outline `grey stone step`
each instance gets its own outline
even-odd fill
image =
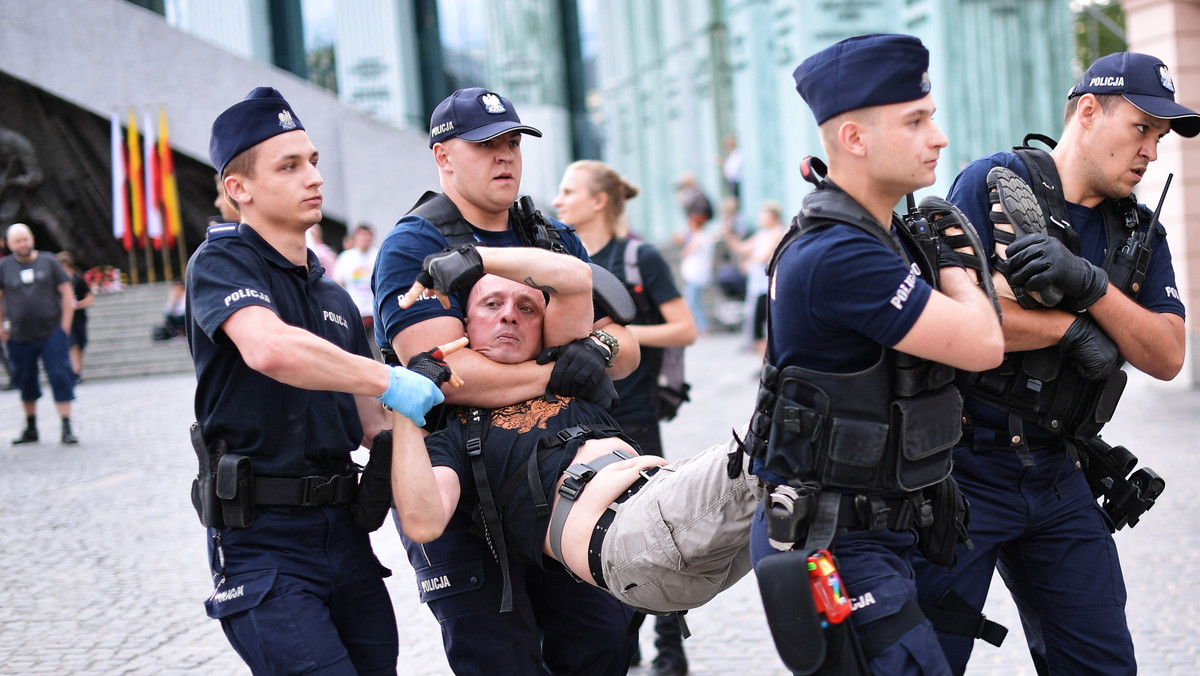
[[[169,282],[130,286],[119,292],[98,294],[88,312],[89,343],[85,352],[83,373],[85,380],[97,380],[192,372],[193,368],[186,342],[181,338],[158,342],[152,339],[153,328],[162,324],[164,311],[170,288]]]

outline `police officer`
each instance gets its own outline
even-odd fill
[[[277,90],[261,86],[217,117],[211,130],[210,157],[242,222],[213,226],[187,266],[187,335],[197,374],[195,443],[201,455],[201,475],[193,495],[210,534],[210,563],[216,587],[206,604],[209,616],[220,620],[228,640],[255,673],[395,674],[398,651],[396,620],[383,579],[387,573],[372,552],[367,531],[355,524],[348,504],[356,492],[349,454],[387,422],[380,402],[420,418],[443,397],[429,379],[373,361],[359,315],[347,293],[327,276],[305,243],[304,232],[322,218],[321,176],[317,169],[318,154],[294,110]],[[216,476],[205,476],[208,452]]]
[[[578,238],[558,221],[545,221],[542,231],[515,211],[522,170],[521,146],[524,135],[542,136],[540,131],[522,123],[510,100],[484,88],[458,89],[438,105],[431,118],[429,143],[439,174],[442,193],[428,192],[382,241],[372,281],[376,306],[376,336],[380,346],[391,346],[403,364],[417,354],[462,337],[464,298],[451,297],[448,309],[431,296],[402,309],[398,301],[416,281],[426,255],[464,244],[492,246],[549,246],[586,260],[588,256]],[[499,562],[483,538],[472,532],[471,519],[458,512],[438,539],[424,545],[404,539],[422,599],[439,620],[448,661],[456,674],[625,673],[633,643],[624,632],[631,612],[599,589],[574,583],[565,573],[549,572],[509,557]],[[447,356],[447,361],[466,383],[448,393],[449,403],[496,409],[540,396],[549,388],[561,394],[585,396],[610,409],[617,398],[611,380],[627,376],[637,365],[640,351],[630,333],[605,317],[597,321],[597,336],[550,348],[536,361],[501,365],[467,348]],[[511,590],[511,612],[500,612],[506,605],[506,577]]]
[[[920,566],[918,579],[923,603],[937,603],[950,589],[976,609],[982,608],[997,564],[1016,602],[1038,673],[1133,674],[1137,668],[1124,610],[1127,595],[1111,531],[1115,523],[1095,501],[1080,463],[1080,442],[1094,435],[1115,404],[1125,377],[1118,369],[1124,361],[1154,377],[1169,381],[1181,370],[1185,351],[1184,316],[1165,232],[1150,226],[1151,214],[1129,198],[1157,154],[1158,143],[1170,130],[1188,138],[1200,134],[1200,115],[1176,103],[1170,71],[1160,59],[1141,53],[1115,53],[1096,60],[1068,95],[1063,136],[1051,153],[996,153],[969,164],[956,179],[949,196],[977,226],[988,252],[996,235],[990,226],[989,175],[993,202],[1006,197],[1002,166],[1031,184],[1041,204],[1054,186],[1065,213],[1054,214],[1053,201],[1045,202],[1049,233],[1021,236],[1007,248],[1008,282],[1035,293],[1055,285],[1064,299],[1052,308],[1004,301],[1005,366],[961,383],[971,423],[954,454],[954,475],[971,503],[972,551],[960,550],[954,570]],[[1117,271],[1118,253],[1136,239],[1146,245],[1149,259],[1136,280]],[[939,636],[955,673],[963,673],[972,649],[972,637],[942,632]],[[1037,363],[1039,397],[1029,397],[1031,385],[1020,376]],[[1009,181],[1007,188],[1029,194],[1030,187]],[[1099,415],[1097,403],[1106,398],[1107,415]],[[1057,415],[1064,410],[1078,410],[1078,417]]]
[[[919,489],[941,482],[950,471],[950,447],[958,435],[959,397],[949,382],[953,368],[990,369],[1002,360],[1002,342],[998,319],[988,299],[954,260],[938,263],[918,250],[892,209],[907,193],[934,183],[939,154],[948,141],[935,124],[926,49],[917,38],[901,35],[864,35],[839,42],[804,61],[794,72],[797,90],[814,113],[828,162],[828,179],[805,198],[798,220],[781,243],[771,267],[767,358],[747,449],[757,458],[755,474],[777,487],[754,519],[751,547],[761,587],[807,589],[805,555],[808,550],[830,548],[855,609],[849,620],[863,644],[861,661],[844,633],[835,643],[831,633],[823,668],[866,663],[874,674],[943,674],[949,672],[929,622],[916,610],[910,556],[917,539],[914,527],[928,524],[928,511]],[[792,658],[818,654],[812,645],[792,645],[785,628],[773,626],[776,643],[789,667],[798,667]],[[920,385],[903,386],[901,375],[921,373]],[[769,621],[775,626],[773,599],[764,593]],[[784,498],[797,507],[789,513],[776,509]],[[786,613],[796,611],[792,597],[782,599]]]

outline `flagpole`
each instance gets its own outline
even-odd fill
[[[161,248],[164,271],[164,281],[171,281],[174,277],[172,264],[170,260],[170,251],[168,247],[164,246]]]
[[[155,283],[157,279],[153,256],[153,248],[148,241],[146,246],[144,249],[146,262],[148,270],[147,273],[148,283]]]
[[[139,283],[139,276],[136,261],[136,245],[128,250],[129,264],[129,278],[131,286]]]
[[[185,239],[185,235],[182,228],[176,238],[180,262],[180,274],[179,278],[182,282],[186,277],[186,271],[187,259]]]

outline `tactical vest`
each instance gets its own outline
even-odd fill
[[[426,191],[406,215],[416,215],[435,225],[446,239],[450,247],[479,243],[473,229],[450,198],[441,193]],[[547,223],[540,213],[534,210],[532,200],[527,196],[523,196],[509,210],[509,222],[518,236],[523,246],[534,246],[548,249],[561,253],[565,252],[560,231]]]
[[[956,383],[970,398],[1009,414],[1008,429],[1000,434],[1028,466],[1033,464],[1022,430],[1021,420],[1028,421],[1056,435],[1079,439],[1094,437],[1112,417],[1128,376],[1120,369],[1104,379],[1087,381],[1061,357],[1057,345],[1041,349],[1007,354],[1000,367],[981,373],[961,372]],[[1151,229],[1152,215],[1131,196],[1123,199],[1106,199],[1100,205],[1106,240],[1106,257],[1102,266],[1113,285],[1131,298],[1139,291],[1146,277],[1155,237],[1166,236],[1161,226]],[[1031,174],[1030,185],[1049,221],[1047,232],[1061,241],[1077,256],[1080,252],[1079,236],[1070,226],[1068,209],[1055,163],[1046,151],[1028,146],[1029,140],[1039,140],[1053,147],[1053,141],[1037,135],[1028,135],[1023,146],[1013,148]]]
[[[871,495],[916,491],[944,480],[950,473],[952,448],[961,435],[961,399],[953,384],[954,368],[882,347],[879,359],[866,370],[847,374],[822,372],[795,366],[778,368],[768,353],[746,444],[746,451],[763,462],[769,470],[799,483]],[[893,216],[892,227],[913,251],[916,261],[850,196],[825,181],[804,199],[803,206],[767,267],[773,281],[779,254],[806,234],[841,224],[868,232],[891,249],[903,260],[920,268],[923,277],[932,280],[936,262],[899,217]]]

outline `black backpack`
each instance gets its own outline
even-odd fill
[[[685,382],[684,369],[684,346],[662,348],[662,359],[656,379],[655,403],[658,420],[671,420],[675,418],[681,405],[689,400],[690,383]],[[626,242],[623,260],[623,270],[622,277],[633,298],[639,313],[644,315],[657,312],[643,286],[643,281],[637,261],[638,252],[645,242],[631,239]]]

